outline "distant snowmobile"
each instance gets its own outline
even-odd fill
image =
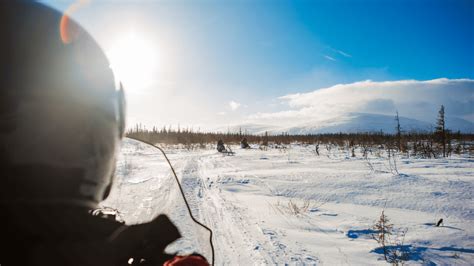
[[[244,137],[241,141],[241,142],[240,144],[242,149],[249,149],[250,147],[246,138]]]
[[[221,153],[228,155],[233,155],[235,154],[229,146],[226,147],[224,144],[224,143],[221,139],[219,140],[218,141],[217,146],[217,150],[220,154]]]
[[[222,142],[221,138],[219,141],[218,139],[217,147],[217,151],[222,153],[227,151],[226,150],[223,140]]]

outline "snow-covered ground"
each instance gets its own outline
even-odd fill
[[[372,239],[373,226],[383,209],[397,232],[406,231],[403,241],[404,248],[410,255],[408,264],[439,265],[468,265],[474,263],[474,158],[456,157],[445,159],[397,159],[398,175],[384,156],[370,155],[370,165],[357,150],[355,159],[346,151],[334,148],[329,151],[321,147],[319,157],[314,153],[314,146],[292,145],[288,149],[244,150],[234,147],[235,156],[224,156],[213,149],[192,151],[168,148],[167,152],[183,185],[194,215],[213,230],[217,265],[289,264],[306,265],[320,264],[331,265],[368,265],[387,264],[376,241]],[[185,253],[196,251],[209,256],[209,249],[206,232],[192,223],[187,214],[170,170],[158,150],[127,138],[124,142],[117,170],[117,181],[111,195],[102,205],[119,209],[128,224],[150,221],[159,213],[167,213],[186,237],[168,249]],[[445,225],[438,227],[434,225],[441,217]]]

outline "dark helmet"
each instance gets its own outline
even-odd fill
[[[124,101],[122,89],[117,90],[113,74],[105,55],[99,46],[87,32],[71,19],[44,5],[30,2],[12,3],[0,2],[0,203],[5,204],[15,203],[38,204],[75,204],[93,207],[107,196],[113,180],[116,154],[124,131]]]

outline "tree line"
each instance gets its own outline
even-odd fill
[[[251,144],[276,147],[297,143],[319,145],[331,145],[353,149],[355,147],[365,148],[370,147],[382,147],[404,153],[410,153],[415,155],[429,158],[434,157],[446,157],[454,153],[460,154],[465,153],[473,154],[474,134],[469,133],[453,132],[446,128],[445,111],[441,105],[435,129],[431,132],[411,131],[404,131],[397,112],[395,119],[395,133],[376,132],[344,133],[304,134],[291,134],[284,132],[277,134],[270,134],[266,132],[262,134],[254,134],[244,133],[241,128],[238,132],[207,132],[195,131],[189,128],[174,128],[168,127],[147,129],[144,125],[138,124],[126,132],[127,136],[153,143],[168,144],[180,144],[194,148],[199,147],[203,148],[208,144],[214,144],[221,140],[226,144],[240,144],[244,138]]]

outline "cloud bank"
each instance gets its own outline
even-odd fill
[[[442,78],[427,81],[407,80],[377,82],[369,80],[347,84],[340,84],[306,93],[299,93],[282,96],[278,98],[286,104],[288,109],[272,113],[259,113],[249,117],[249,121],[253,123],[280,125],[284,124],[289,125],[297,123],[312,121],[325,121],[338,118],[351,113],[365,113],[389,115],[394,115],[397,110],[401,116],[431,122],[435,121],[440,105],[445,105],[446,116],[462,118],[473,122],[474,116],[474,80],[468,79],[451,79]]]
[[[230,109],[233,111],[237,110],[241,105],[240,103],[234,101],[230,101],[229,104]]]

